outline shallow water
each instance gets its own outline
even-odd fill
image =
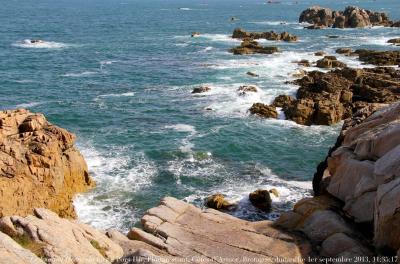
[[[389,13],[393,19],[400,20],[400,2],[396,0],[376,1],[302,1],[283,1],[279,4],[268,4],[260,0],[181,1],[95,0],[80,1],[76,0],[28,0],[24,1],[4,1],[0,10],[1,33],[0,44],[0,108],[5,109],[22,107],[45,113],[49,120],[77,134],[80,148],[99,187],[90,192],[79,196],[75,202],[80,219],[101,228],[115,227],[126,230],[137,222],[145,210],[156,205],[161,197],[171,195],[201,205],[204,197],[220,191],[239,203],[238,210],[232,213],[238,216],[252,219],[275,218],[280,211],[289,208],[299,199],[310,194],[312,176],[318,163],[335,141],[340,127],[302,126],[283,120],[265,120],[250,116],[247,110],[254,102],[270,103],[277,94],[295,94],[296,86],[285,84],[297,67],[292,61],[302,59],[316,60],[312,53],[321,49],[331,53],[338,47],[385,49],[396,49],[386,43],[387,38],[400,37],[399,29],[387,28],[306,30],[296,21],[302,9],[314,4],[340,9],[352,4]],[[261,31],[287,31],[300,37],[299,43],[288,43],[263,41],[263,45],[278,45],[283,51],[275,55],[234,56],[226,51],[239,43],[229,37],[235,27]],[[274,199],[274,213],[264,214],[251,207],[246,197],[251,190],[274,187],[280,191],[282,197]],[[240,97],[236,89],[243,84],[257,85],[260,93]],[[190,90],[200,85],[207,85],[213,88],[206,94],[192,95]],[[341,56],[337,57],[353,67],[361,67],[360,62]],[[30,45],[28,39],[41,39],[45,41],[39,45]],[[261,77],[253,78],[246,75],[247,70],[255,72]],[[200,31],[200,37],[190,38],[192,31]],[[229,22],[231,16],[238,17],[237,21]],[[337,34],[339,38],[327,38]]]

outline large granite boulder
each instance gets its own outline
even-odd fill
[[[34,209],[34,215],[29,215],[25,217],[17,216],[6,216],[1,219],[0,224],[0,230],[27,249],[34,252],[48,263],[84,264],[95,263],[109,263],[123,256],[123,249],[111,240],[105,235],[99,231],[85,224],[70,220],[60,218],[57,214],[45,209]],[[13,262],[3,262],[7,264]]]
[[[356,223],[361,223],[365,226],[370,226],[374,236],[374,245],[378,248],[392,249],[394,254],[400,247],[400,232],[399,223],[400,219],[397,213],[400,209],[400,183],[399,179],[400,173],[400,103],[396,103],[389,106],[373,108],[369,107],[359,113],[355,114],[353,118],[346,121],[336,146],[331,152],[325,162],[321,166],[314,178],[314,188],[317,193],[328,193],[343,202],[342,210]]]
[[[67,131],[48,122],[42,114],[34,114],[26,110],[0,111],[0,151],[0,216],[7,215],[27,215],[32,213],[34,207],[47,207],[63,217],[76,217],[72,201],[75,193],[85,191],[95,184],[89,176],[87,166],[83,157],[74,146],[75,136]]]

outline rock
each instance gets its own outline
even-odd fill
[[[300,23],[305,22],[314,24],[308,28],[314,29],[327,27],[342,28],[362,28],[370,26],[393,26],[393,22],[389,20],[388,16],[384,13],[375,12],[357,7],[351,6],[346,7],[345,11],[333,11],[330,9],[317,6],[313,6],[303,11],[300,16],[299,21]]]
[[[200,35],[200,33],[198,32],[192,32],[191,35],[191,37],[199,37]]]
[[[315,24],[326,27],[330,27],[334,22],[333,16],[333,12],[331,9],[319,7],[320,6],[314,6],[307,9],[302,12],[299,18],[299,22],[301,23],[306,22],[311,24]]]
[[[268,221],[250,222],[239,219],[212,209],[202,210],[191,205],[166,196],[158,207],[150,209],[145,215],[146,219],[142,223],[147,226],[149,221],[158,223],[149,231],[149,235],[163,240],[164,244],[159,246],[167,252],[167,253],[179,258],[186,258],[197,263],[196,259],[207,259],[207,263],[232,263],[232,258],[238,260],[234,262],[244,263],[246,259],[263,259],[267,256],[269,258],[279,257],[293,259],[295,263],[302,263],[301,258],[310,254],[311,248],[309,243],[302,238],[294,234],[286,232],[272,225],[272,222]]]
[[[372,24],[370,20],[368,12],[366,10],[358,8],[358,7],[349,6],[348,8],[347,6],[344,12],[344,16],[346,17],[346,27],[355,28],[371,26]]]
[[[316,124],[321,125],[331,125],[350,117],[364,107],[378,103],[393,103],[400,99],[400,91],[395,87],[399,87],[400,83],[398,76],[400,71],[392,68],[372,68],[358,69],[344,68],[324,73],[316,71],[307,72],[307,75],[300,79],[294,81],[294,84],[301,85],[296,95],[297,99],[287,103],[283,110],[288,119],[304,125]],[[335,56],[325,56],[323,60],[319,62],[320,66],[332,66],[330,65],[323,65],[326,61],[335,62]]]
[[[398,224],[400,219],[397,213],[400,207],[399,199],[400,193],[400,182],[398,177],[400,173],[400,102],[387,106],[374,107],[369,106],[355,114],[352,119],[347,120],[343,127],[338,145],[327,158],[325,166],[321,168],[323,175],[317,184],[319,193],[327,192],[344,203],[342,210],[355,222],[370,226],[369,230],[373,230],[374,244],[377,248],[385,248],[396,252],[400,247],[400,230]]]
[[[10,237],[0,231],[0,263],[21,264],[27,264],[25,263],[34,264],[45,264],[45,262],[39,258],[42,256],[37,256],[28,249],[23,248],[23,247]]]
[[[238,89],[238,90],[240,93],[240,95],[244,95],[248,93],[254,93],[258,92],[258,90],[256,86],[250,85],[246,85],[244,86],[240,86]]]
[[[319,52],[315,52],[314,55],[317,56],[325,56],[326,54],[326,52],[320,51]]]
[[[252,204],[259,209],[263,211],[269,212],[271,209],[272,199],[271,201],[270,192],[267,190],[263,190],[259,189],[249,194],[249,199]]]
[[[224,195],[220,194],[215,194],[210,196],[206,199],[205,204],[207,207],[219,210],[228,210],[232,208],[235,205],[231,203],[227,201],[226,202]]]
[[[272,104],[272,106],[279,107],[286,107],[293,103],[294,99],[295,100],[292,96],[286,95],[278,95],[274,100]]]
[[[351,48],[340,48],[336,50],[336,53],[341,54],[343,54],[347,56],[350,56],[352,53],[353,52]]]
[[[325,56],[324,58],[317,61],[317,67],[322,68],[343,68],[347,65],[337,60],[336,57],[332,56]]]
[[[356,50],[355,53],[359,56],[359,60],[367,64],[372,64],[380,66],[400,65],[400,51],[384,51],[364,50]]]
[[[278,116],[278,114],[275,107],[274,106],[270,106],[262,103],[254,103],[250,109],[249,110],[251,114],[255,114],[262,117],[267,118],[277,118]]]
[[[207,92],[211,90],[211,88],[206,86],[199,86],[201,87],[197,87],[193,89],[192,94],[203,93]]]
[[[82,263],[108,263],[123,256],[123,249],[100,232],[87,225],[78,222],[60,218],[54,213],[48,210],[35,208],[34,211],[35,216],[31,215],[25,217],[15,216],[9,217],[16,229],[22,230],[22,235],[12,237],[17,241],[23,241],[23,244],[30,249],[34,247],[36,252],[40,252],[40,255],[45,258],[47,263],[59,263],[61,259],[63,263],[79,264]]]
[[[398,44],[396,45],[400,44],[400,38],[393,38],[395,39],[391,39],[387,41],[387,43],[396,44]]]
[[[246,73],[248,75],[254,77],[259,77],[259,75],[253,72],[250,72],[250,71]]]
[[[320,255],[324,257],[335,257],[345,252],[352,252],[353,255],[360,256],[369,256],[372,254],[369,250],[356,240],[343,233],[336,233],[327,238],[321,245],[322,249],[321,250]]]
[[[301,66],[307,67],[311,67],[311,64],[309,60],[304,60],[306,59],[298,61],[296,63]]]
[[[113,263],[114,264],[155,264],[168,263],[172,263],[167,259],[158,257],[151,252],[147,250],[143,249],[139,249],[133,253],[129,254],[118,260]],[[173,260],[172,256],[170,259]]]
[[[259,53],[262,54],[272,54],[277,52],[280,50],[276,47],[264,47],[260,45],[259,44],[259,43],[253,40],[250,40],[246,39],[242,41],[241,46],[233,48],[229,51],[236,55],[243,55]]]
[[[253,39],[251,40],[260,39],[264,39],[274,41],[278,41],[295,42],[298,40],[298,36],[292,35],[287,32],[277,33],[273,31],[267,32],[248,32],[240,28],[237,28],[233,30],[232,38],[245,40],[246,39]]]
[[[48,122],[42,114],[35,114],[23,109],[7,111],[0,111],[0,198],[2,202],[0,208],[0,216],[17,214],[23,216],[33,213],[33,207],[47,207],[62,216],[71,218],[76,216],[72,202],[73,194],[87,190],[95,184],[89,176],[87,166],[82,156],[74,146],[75,136],[67,131]]]
[[[352,234],[352,230],[350,226],[340,217],[335,213],[329,210],[320,210],[322,211],[317,211],[307,218],[302,229],[303,232],[313,241],[322,242],[330,236],[334,234],[339,233]]]
[[[392,27],[400,27],[400,21],[396,21],[398,22],[394,22],[391,26]]]

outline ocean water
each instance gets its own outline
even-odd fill
[[[400,0],[364,1],[282,1],[278,4],[269,4],[261,0],[74,0],[16,0],[2,1],[0,11],[0,109],[27,108],[36,112],[43,112],[50,121],[75,133],[78,137],[77,146],[86,158],[91,174],[97,183],[97,188],[74,199],[80,220],[104,229],[112,227],[126,230],[135,225],[146,210],[156,205],[161,198],[168,195],[177,197],[201,206],[205,197],[218,191],[240,204],[232,214],[247,219],[274,219],[283,210],[289,209],[296,201],[311,194],[311,179],[316,167],[336,140],[341,124],[330,127],[320,126],[301,126],[286,120],[266,120],[249,115],[248,108],[255,102],[270,103],[278,94],[294,94],[297,87],[285,83],[299,67],[291,61],[302,59],[317,60],[312,54],[320,49],[332,54],[337,47],[385,49],[397,49],[385,43],[389,38],[400,37],[399,28],[390,28],[305,30],[297,21],[301,11],[314,4],[340,9],[350,4],[388,13],[395,20],[400,20]],[[283,52],[272,55],[237,56],[228,53],[228,49],[241,43],[229,37],[236,26],[259,31],[287,31],[300,37],[299,43],[263,41],[264,45],[278,45]],[[265,214],[252,207],[247,200],[248,193],[258,188],[277,188],[282,196],[274,198],[273,213]],[[241,97],[237,91],[238,87],[245,84],[258,86],[259,93]],[[190,90],[200,85],[206,85],[212,88],[211,92],[193,96]],[[353,58],[337,56],[352,67],[362,67],[360,63]],[[253,78],[246,75],[247,71],[257,72],[261,77]],[[28,39],[42,39],[43,43],[32,45]],[[192,31],[201,32],[200,37],[190,38]],[[230,21],[233,16],[238,20]]]

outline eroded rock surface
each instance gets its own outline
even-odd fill
[[[40,253],[39,256],[45,259],[47,263],[79,264],[100,263],[109,263],[123,256],[123,251],[121,247],[115,243],[102,233],[87,225],[71,220],[61,218],[51,211],[44,209],[34,209],[34,215],[29,215],[25,217],[15,216],[6,216],[1,219],[0,230],[8,235],[16,241],[24,241],[23,245],[32,251],[32,244],[36,251]]]
[[[398,212],[400,208],[400,103],[396,103],[389,106],[382,107],[378,110],[368,108],[356,114],[353,118],[346,121],[336,147],[329,156],[316,175],[314,188],[317,193],[328,193],[338,199],[343,203],[342,209],[354,223],[361,223],[365,226],[370,226],[369,230],[373,230],[374,244],[377,248],[391,249],[395,253],[400,247],[400,220]]]
[[[82,192],[94,185],[88,173],[88,169],[83,157],[74,146],[75,136],[67,131],[48,122],[42,114],[34,114],[26,110],[0,111],[0,151],[0,216],[7,215],[27,215],[32,213],[34,207],[47,207],[63,217],[76,217],[72,202],[73,195],[78,192]]]
[[[149,210],[141,220],[145,231],[138,229],[132,229],[135,239],[141,241],[166,252],[172,256],[194,260],[193,263],[197,263],[196,258],[207,263],[230,263],[231,259],[238,258],[240,263],[245,263],[244,259],[248,259],[247,263],[260,263],[260,259],[265,261],[261,263],[280,263],[275,257],[293,259],[295,263],[302,262],[300,258],[308,255],[311,251],[310,244],[300,237],[287,233],[272,226],[272,222],[268,221],[252,222],[244,221],[212,209],[202,210],[194,206],[167,196],[161,202],[159,206]]]

